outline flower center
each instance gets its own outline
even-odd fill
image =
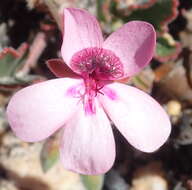
[[[83,78],[87,78],[88,75],[90,75],[94,78],[100,80],[116,80],[122,77],[123,75],[123,66],[120,60],[112,51],[101,48],[97,48],[95,47],[93,48],[87,48],[82,50],[78,52],[72,57],[71,64],[72,69],[77,73],[83,76]]]
[[[75,54],[72,58],[71,62],[71,66],[74,71],[82,76],[84,80],[85,93],[83,94],[82,99],[84,106],[85,113],[89,115],[91,114],[95,114],[96,113],[95,104],[95,97],[96,97],[98,93],[103,93],[100,91],[106,83],[107,81],[116,80],[122,77],[124,73],[123,72],[123,66],[119,59],[112,51],[100,48],[93,47],[95,48],[87,48],[80,51]]]

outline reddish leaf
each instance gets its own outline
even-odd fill
[[[70,69],[62,60],[63,59],[51,59],[46,62],[46,63],[48,67],[55,76],[60,77],[71,77],[75,78],[80,77]]]

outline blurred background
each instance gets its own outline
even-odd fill
[[[0,7],[0,190],[192,190],[192,0],[0,0]],[[157,45],[154,57],[149,66],[136,76],[124,82],[137,87],[150,94],[162,105],[169,115],[172,123],[172,133],[167,142],[156,152],[149,154],[143,153],[131,147],[118,131],[114,129],[117,154],[114,166],[106,175],[96,176],[83,176],[64,170],[58,160],[58,138],[57,134],[45,141],[37,143],[26,143],[15,137],[9,127],[5,117],[5,110],[10,97],[18,90],[31,84],[50,79],[54,77],[45,64],[47,59],[61,57],[60,52],[62,37],[58,25],[60,25],[58,11],[62,7],[78,7],[86,9],[98,18],[105,37],[130,20],[142,20],[152,23],[157,33]]]

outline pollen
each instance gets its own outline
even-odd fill
[[[116,80],[122,77],[123,75],[123,66],[120,60],[112,51],[101,48],[97,48],[96,47],[92,48],[87,48],[75,53],[71,60],[71,66],[74,71],[79,74],[86,77],[91,76],[99,80]]]

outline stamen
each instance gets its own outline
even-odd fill
[[[104,80],[116,80],[122,77],[123,75],[123,66],[119,59],[112,51],[100,48],[93,47],[95,48],[87,48],[82,50],[78,52],[72,57],[71,64],[72,69],[78,73],[84,76],[87,75],[92,75],[95,79]]]

